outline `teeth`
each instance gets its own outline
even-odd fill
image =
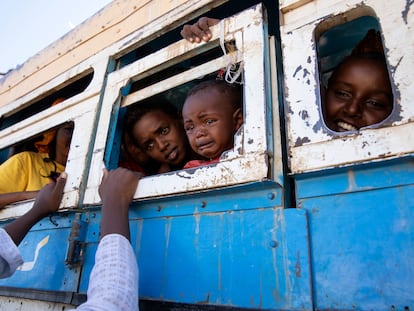
[[[358,129],[352,125],[341,121],[337,123],[338,126],[348,131],[357,131]]]

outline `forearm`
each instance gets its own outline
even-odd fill
[[[130,239],[129,226],[128,212],[129,204],[125,203],[115,202],[105,202],[102,208],[101,231],[101,236],[103,237],[109,234],[116,233],[122,235],[129,240]],[[113,208],[116,206],[118,208]]]
[[[2,208],[8,204],[16,202],[35,198],[38,192],[39,191],[27,191],[23,192],[16,192],[0,194],[0,208]]]
[[[32,209],[27,212],[27,213],[5,226],[4,228],[12,239],[16,245],[19,245],[28,232],[38,221],[45,216]]]
[[[78,307],[77,310],[107,310],[134,311],[138,311],[138,268],[135,254],[129,241],[115,233],[102,238],[99,244],[95,257],[95,263],[91,273],[87,292],[88,298],[87,302]]]

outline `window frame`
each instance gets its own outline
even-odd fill
[[[70,121],[74,121],[74,129],[65,170],[68,174],[61,205],[59,210],[63,211],[78,207],[81,201],[83,189],[82,185],[86,180],[89,168],[88,160],[91,141],[94,137],[96,112],[99,111],[99,104],[100,88],[103,82],[107,62],[96,56],[85,61],[52,79],[47,83],[15,101],[0,106],[0,115],[11,115],[22,108],[27,107],[41,98],[49,96],[56,89],[93,71],[93,77],[86,89],[56,105],[48,108],[5,128],[0,131],[0,149],[4,149],[29,138]],[[18,217],[30,210],[34,203],[34,199],[9,204],[0,211],[0,221]]]
[[[267,140],[270,130],[267,105],[269,99],[266,90],[269,82],[268,75],[268,49],[267,30],[263,17],[263,7],[259,4],[238,14],[223,20],[217,25],[211,28],[214,39],[207,43],[194,44],[181,40],[109,74],[103,96],[103,104],[97,132],[91,166],[95,168],[95,172],[90,173],[84,200],[84,204],[95,204],[100,201],[97,190],[102,176],[101,170],[96,171],[96,167],[103,167],[106,148],[107,144],[112,145],[113,134],[110,130],[116,128],[111,123],[121,107],[125,107],[143,99],[163,92],[177,86],[218,70],[226,66],[226,58],[223,56],[127,95],[122,96],[122,89],[130,83],[154,73],[189,58],[193,55],[219,46],[220,33],[224,33],[224,41],[236,41],[237,51],[231,55],[238,61],[244,60],[244,122],[240,134],[236,134],[234,152],[228,152],[225,159],[212,166],[205,166],[194,169],[180,170],[158,175],[149,176],[141,179],[134,198],[148,198],[209,189],[263,180],[267,178],[269,169],[268,158],[270,147]],[[240,154],[236,151],[240,149],[244,151]],[[278,177],[283,174],[278,172]]]
[[[285,98],[287,125],[289,165],[292,174],[307,172],[397,157],[414,152],[414,145],[407,143],[401,145],[400,137],[406,137],[406,141],[414,141],[414,122],[413,124],[414,109],[411,104],[413,96],[412,83],[407,81],[409,68],[414,68],[413,60],[406,57],[414,48],[413,42],[404,42],[397,40],[393,34],[395,20],[401,19],[401,9],[397,5],[402,5],[402,1],[394,5],[386,1],[365,1],[363,6],[356,0],[346,4],[337,4],[333,13],[331,4],[317,0],[312,7],[305,5],[285,14],[285,21],[290,21],[281,27],[285,80]],[[378,126],[369,127],[357,132],[338,134],[327,129],[323,123],[320,104],[320,86],[316,48],[315,29],[319,24],[325,22],[328,26],[327,19],[340,20],[353,19],[365,15],[370,15],[377,18],[382,32],[384,47],[389,68],[395,103],[394,110],[390,116]],[[400,39],[403,34],[408,34],[413,22],[405,23],[399,22]]]

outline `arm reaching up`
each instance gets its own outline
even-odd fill
[[[118,169],[109,171],[105,170],[99,190],[103,205],[102,208],[101,235],[103,238],[106,234],[117,233],[129,239],[129,232],[128,209],[138,185],[138,180],[144,175],[127,169],[119,168]]]
[[[23,262],[21,255],[17,247],[26,235],[29,230],[41,219],[51,213],[56,211],[60,204],[63,195],[63,191],[66,181],[67,175],[63,172],[56,182],[53,182],[43,187],[38,194],[32,208],[27,213],[0,229],[0,278],[10,277]]]
[[[44,217],[58,210],[63,194],[63,190],[66,182],[67,175],[64,171],[58,178],[56,182],[51,182],[42,188],[37,195],[32,208],[25,214],[4,227],[4,228],[17,246],[18,246],[27,233],[33,226],[35,224]]]
[[[76,309],[79,310],[103,310],[138,311],[138,269],[136,257],[133,249],[129,241],[130,234],[129,229],[128,211],[138,184],[138,181],[142,174],[122,168],[109,171],[105,170],[99,190],[102,201],[101,238],[95,256],[95,263],[91,273],[87,292],[88,300]]]

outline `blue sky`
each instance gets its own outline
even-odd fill
[[[20,64],[21,64],[54,41],[58,39],[68,32],[74,27],[107,5],[112,0],[0,0],[0,36],[1,40],[0,65],[0,73],[4,73]]]

